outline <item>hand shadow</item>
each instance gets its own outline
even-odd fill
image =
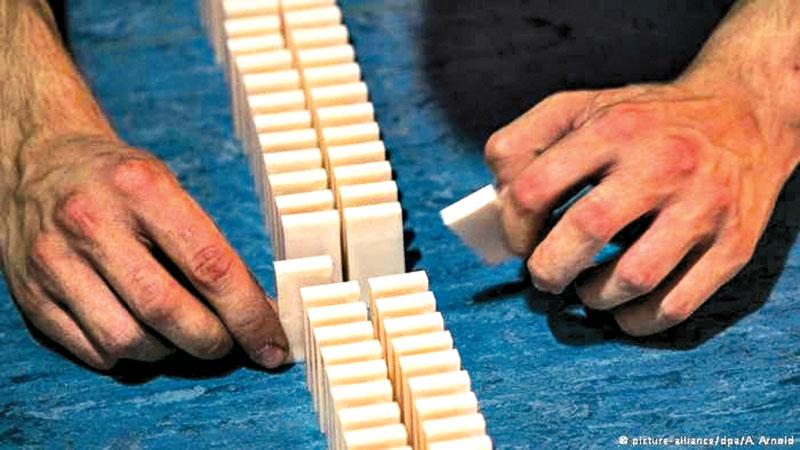
[[[633,338],[621,332],[610,313],[584,310],[575,294],[553,295],[535,291],[526,272],[522,280],[497,285],[480,292],[473,297],[475,301],[490,301],[524,292],[527,304],[532,311],[547,315],[549,326],[555,338],[561,343],[578,346],[591,345],[613,340],[626,344],[646,347],[685,350],[697,347],[726,329],[744,317],[760,309],[767,300],[784,269],[789,253],[800,229],[800,173],[795,172],[787,183],[778,199],[772,216],[750,262],[741,272],[700,307],[687,321],[664,332],[644,338]]]

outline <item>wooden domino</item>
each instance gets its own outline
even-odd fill
[[[317,148],[308,149],[294,150],[283,152],[268,153],[263,155],[263,162],[265,171],[267,175],[282,173],[316,169],[322,168],[322,156],[321,151]],[[327,172],[325,178],[327,179]]]
[[[365,206],[373,204],[390,203],[394,203],[399,200],[397,184],[393,180],[387,181],[352,185],[338,186],[336,194],[336,203],[342,209],[359,206]]]
[[[424,421],[449,417],[474,414],[478,414],[478,400],[474,393],[470,391],[465,391],[452,394],[447,394],[415,399],[412,408],[412,424],[409,428],[415,431],[410,438],[412,442],[413,447],[418,448],[422,447],[421,424]]]
[[[306,286],[333,283],[333,260],[328,256],[313,257],[278,261],[274,263],[276,286],[276,292],[280,321],[288,339],[292,360],[299,363],[304,360],[305,337],[304,332],[302,302],[300,295],[300,288]]]
[[[427,450],[432,442],[444,441],[485,436],[486,430],[486,426],[484,418],[482,414],[476,413],[437,419],[433,419],[422,422],[422,442],[420,448],[423,450]]]
[[[350,431],[345,434],[345,439],[346,447],[351,450],[367,450],[405,447],[407,439],[407,434],[405,426],[398,424]]]
[[[446,350],[454,348],[452,335],[446,330],[398,337],[393,338],[387,342],[385,356],[388,364],[390,379],[393,381],[397,379],[396,371],[400,356],[405,356]]]
[[[330,146],[326,147],[326,153],[328,166],[332,168],[340,166],[347,166],[368,163],[383,162],[386,157],[386,149],[383,141],[372,141],[362,143],[337,146]]]
[[[428,444],[428,450],[462,450],[466,449],[475,450],[493,450],[493,445],[491,439],[486,435],[443,441],[433,442]]]
[[[444,224],[488,263],[497,264],[513,257],[512,253],[508,251],[504,241],[501,220],[501,210],[494,186],[488,185],[447,207],[440,212]]]
[[[466,371],[460,371],[444,372],[409,378],[406,383],[406,389],[403,393],[403,410],[404,423],[409,424],[417,444],[421,441],[421,428],[422,418],[415,416],[416,404],[422,399],[446,395],[470,393],[470,379]],[[457,415],[458,411],[451,414],[442,414],[436,418],[442,418]]]
[[[400,424],[400,409],[396,402],[386,402],[357,407],[337,409],[335,419],[336,419],[334,436],[329,440],[329,447],[333,449],[344,449],[344,442],[339,437],[343,438],[345,432],[356,430],[373,428],[396,424]]]

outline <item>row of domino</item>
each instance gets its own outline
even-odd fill
[[[218,60],[224,64],[230,81],[235,130],[247,151],[269,226],[275,261],[323,255],[329,255],[334,261],[334,281],[351,280],[365,281],[368,277],[405,272],[402,214],[396,183],[392,179],[392,171],[368,95],[340,10],[333,0],[220,0],[203,2],[203,14]],[[279,307],[295,360],[302,361],[297,305],[286,305],[279,294]]]
[[[214,0],[202,2],[202,12],[218,61],[224,64],[230,83],[236,133],[247,149],[252,170],[260,175],[259,190],[274,244],[276,284],[280,314],[296,361],[306,360],[314,405],[332,448],[413,448],[492,448],[466,372],[460,369],[460,359],[427,287],[427,277],[421,272],[404,274],[401,208],[372,108],[338,7],[330,0]],[[369,302],[372,320],[367,322]]]

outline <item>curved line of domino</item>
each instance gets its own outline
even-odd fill
[[[392,171],[355,54],[335,0],[201,0],[201,14],[218,62],[224,66],[230,86],[234,128],[248,155],[272,241],[279,312],[295,361],[306,361],[308,388],[331,449],[407,448],[432,449],[484,449],[492,447],[467,373],[461,369],[459,355],[437,309],[424,272],[405,273],[402,215]]]

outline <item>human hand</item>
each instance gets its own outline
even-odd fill
[[[149,153],[129,147],[110,135],[92,137],[75,135],[47,140],[22,151],[19,184],[9,196],[0,230],[4,268],[18,307],[33,325],[87,364],[97,369],[108,369],[121,359],[156,361],[170,354],[175,346],[198,358],[211,359],[223,357],[237,341],[255,362],[269,368],[283,364],[288,345],[274,308],[241,260],[199,205],[182,188],[166,166]]]
[[[616,261],[598,269],[596,274],[580,282],[577,291],[584,304],[592,309],[612,310],[621,328],[630,335],[650,335],[682,322],[747,263],[766,224],[780,189],[797,164],[799,139],[784,115],[764,110],[748,85],[732,82],[720,87],[719,83],[728,74],[711,67],[698,69],[670,84],[633,86],[592,92],[584,91],[555,94],[490,137],[485,154],[501,188],[504,228],[509,249],[528,258],[527,265],[536,287],[554,293],[561,292],[592,264],[592,257],[618,233],[640,218],[653,218],[648,228]],[[549,212],[571,191],[588,181],[600,181],[590,193],[573,205],[546,235],[542,236]]]

